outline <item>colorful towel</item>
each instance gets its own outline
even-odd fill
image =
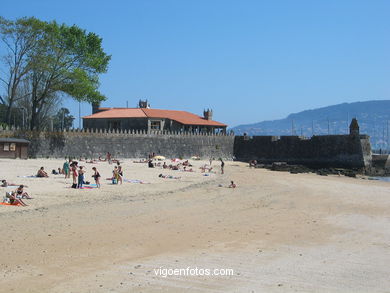
[[[20,206],[19,202],[18,204],[13,204],[2,202],[1,201],[0,205],[15,206]]]

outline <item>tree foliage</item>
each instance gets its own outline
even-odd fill
[[[95,34],[84,30],[74,25],[70,26],[53,21],[49,22],[42,21],[35,18],[24,18],[14,21],[0,20],[0,32],[7,49],[6,57],[10,60],[17,55],[23,55],[21,66],[14,62],[4,62],[8,72],[17,72],[9,75],[3,81],[6,85],[10,84],[16,88],[14,92],[8,90],[6,95],[8,105],[11,109],[15,100],[23,98],[17,93],[21,86],[23,80],[29,84],[27,96],[31,105],[30,129],[40,128],[40,116],[55,99],[60,100],[69,96],[79,101],[100,102],[106,98],[98,91],[99,83],[99,75],[107,71],[110,56],[103,51],[101,38]],[[29,44],[22,53],[11,48],[15,48],[16,40],[20,39],[22,44]],[[10,83],[9,79],[17,81]],[[31,39],[31,44],[27,41]]]
[[[70,111],[66,108],[61,108],[57,113],[57,114],[53,116],[53,125],[54,129],[60,129],[62,130],[72,128],[73,122],[75,118],[71,115],[70,116]]]

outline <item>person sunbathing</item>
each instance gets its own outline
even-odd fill
[[[158,177],[162,178],[175,179],[179,179],[182,177],[176,177],[171,175],[167,175],[159,174],[160,175]]]
[[[207,167],[207,165],[205,165],[199,168],[200,170],[201,168],[201,173],[205,173],[206,171],[211,172],[213,168],[214,167]]]
[[[16,197],[20,199],[20,198],[33,199],[33,198],[29,196],[27,192],[24,191],[24,185],[20,185],[15,191],[14,194],[16,194]]]
[[[5,180],[3,180],[2,179],[1,184],[0,186],[3,187],[14,186],[18,186],[21,184],[10,183]],[[27,185],[24,185],[24,187],[27,187]]]
[[[42,167],[38,170],[37,175],[37,177],[49,177],[46,171],[44,171],[44,167]]]
[[[13,205],[17,205],[19,204],[23,206],[28,206],[27,204],[22,201],[22,199],[18,199],[12,191],[12,193],[8,193],[7,191],[6,196],[6,198],[8,198],[10,204]]]

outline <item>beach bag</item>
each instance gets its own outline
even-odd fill
[[[10,203],[10,201],[9,197],[11,196],[9,192],[6,192],[6,196],[4,196],[3,201],[3,203]]]

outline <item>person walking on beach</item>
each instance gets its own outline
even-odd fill
[[[101,177],[99,172],[98,171],[96,167],[93,167],[92,169],[94,172],[95,173],[91,176],[94,178],[97,188],[100,188],[100,177]]]
[[[70,166],[68,160],[66,160],[63,165],[63,172],[65,176],[65,179],[70,177]]]
[[[110,152],[107,152],[106,157],[106,162],[107,160],[110,165],[112,163],[111,159],[111,155]]]
[[[85,171],[84,171],[82,166],[79,167],[78,176],[78,183],[77,188],[81,188],[83,187],[84,179],[84,175]]]
[[[221,164],[221,174],[224,174],[224,166],[225,164],[223,160],[221,159],[223,158],[220,158]]]

